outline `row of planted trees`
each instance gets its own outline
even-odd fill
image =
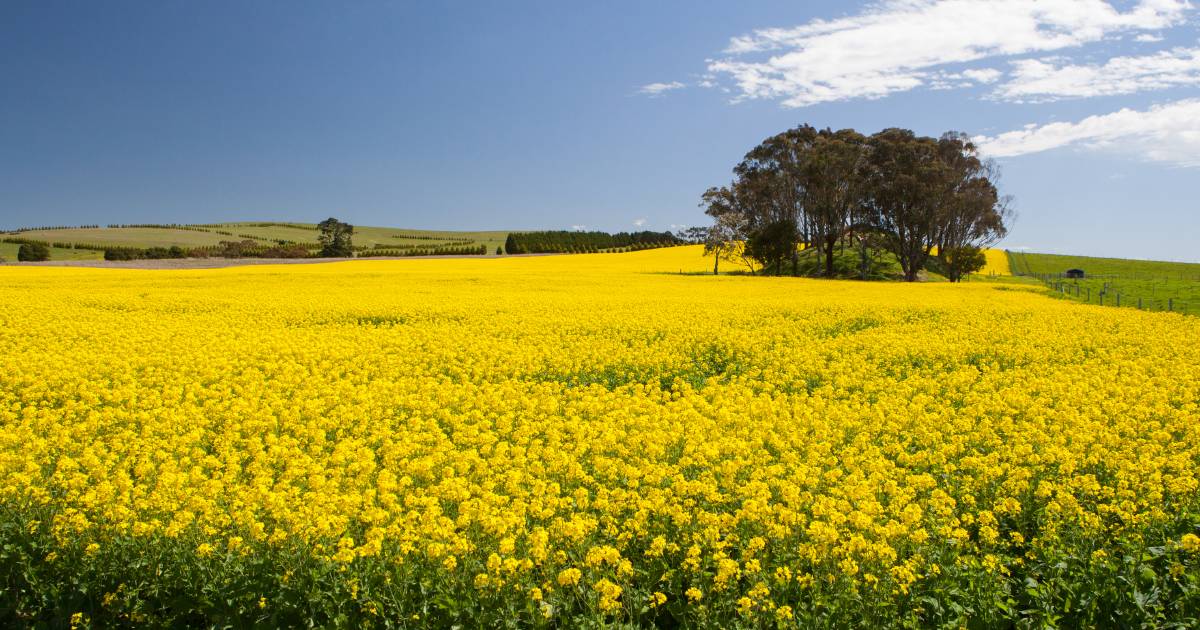
[[[581,253],[605,251],[621,248],[647,249],[680,244],[681,240],[670,232],[643,231],[610,233],[598,231],[550,231],[513,232],[508,235],[503,250],[509,254],[550,253]]]
[[[734,169],[734,178],[730,185],[711,188],[702,195],[702,206],[715,223],[702,233],[708,251],[716,255],[715,273],[720,260],[745,260],[772,274],[797,273],[800,252],[807,249],[823,258],[822,275],[833,277],[836,249],[848,240],[857,245],[865,278],[871,248],[881,248],[894,255],[906,281],[914,281],[931,262],[953,282],[984,265],[983,249],[1004,237],[1012,217],[1008,198],[998,193],[996,165],[980,156],[975,146],[965,135],[951,132],[937,138],[918,136],[909,130],[892,128],[867,136],[850,129],[821,131],[805,124],[767,139],[750,151]]]

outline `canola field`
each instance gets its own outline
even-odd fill
[[[1200,610],[1200,318],[1112,309],[1048,299],[1040,288],[1004,283],[877,283],[701,275],[711,264],[695,246],[645,252],[484,260],[414,260],[174,271],[3,267],[0,274],[0,622],[7,626],[631,627],[966,627],[1195,626]]]

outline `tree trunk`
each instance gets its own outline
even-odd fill
[[[830,240],[825,245],[825,273],[826,277],[831,278],[834,276],[834,259],[835,249],[837,244],[836,240]]]
[[[719,255],[720,254],[714,253],[714,263],[713,274],[718,276]]]

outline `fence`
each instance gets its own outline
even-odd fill
[[[1175,312],[1200,315],[1200,299],[1182,296],[1169,290],[1173,287],[1169,282],[1180,282],[1171,278],[1163,278],[1156,282],[1142,278],[1110,274],[1080,278],[1069,278],[1064,274],[1021,274],[1038,279],[1060,297],[1097,305],[1134,308],[1145,310]],[[1121,282],[1150,283],[1132,286],[1121,286]],[[1160,286],[1166,295],[1157,295],[1155,289]],[[1192,292],[1200,291],[1200,284],[1190,288]]]

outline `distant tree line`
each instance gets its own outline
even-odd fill
[[[404,243],[400,244],[388,243],[373,243],[370,249],[379,250],[399,250],[422,249],[434,249],[448,247],[461,247],[465,245],[469,245],[476,248],[479,244],[472,240],[460,241],[456,239],[451,241],[446,241],[431,243]]]
[[[475,239],[463,237],[447,237],[443,236],[427,235],[400,233],[400,234],[391,234],[389,238],[409,240],[433,240],[460,243],[473,243]]]
[[[104,259],[112,261],[200,258],[306,258],[313,257],[313,250],[302,245],[277,245],[267,246],[252,240],[221,241],[219,245],[187,248],[177,246],[140,248],[134,247],[104,247]]]
[[[79,226],[49,226],[23,227],[11,230],[11,233],[17,233],[31,231],[48,231],[55,230],[78,229],[95,229],[101,227],[98,225],[81,225]]]
[[[484,243],[477,245],[448,245],[428,247],[384,248],[375,248],[360,252],[358,257],[396,257],[419,256],[456,256],[487,255],[487,247]]]
[[[638,249],[645,249],[677,245],[683,242],[671,232],[657,232],[649,231],[609,233],[597,231],[564,231],[513,232],[508,235],[503,250],[509,254],[550,253],[578,253],[595,252],[619,248]]]
[[[707,251],[715,255],[714,273],[721,259],[752,261],[767,273],[799,275],[801,253],[820,256],[819,275],[833,277],[835,254],[848,243],[859,250],[862,278],[866,274],[872,248],[881,248],[895,257],[906,281],[915,281],[928,264],[954,281],[984,265],[983,249],[1004,237],[1012,217],[1008,198],[1001,196],[996,185],[998,172],[994,164],[980,157],[975,145],[964,134],[949,132],[938,138],[919,136],[910,130],[891,128],[867,137],[851,129],[835,131],[803,125],[771,137],[752,149],[734,169],[734,180],[727,186],[709,188],[702,196],[701,205],[714,222],[705,232],[686,231],[684,238],[705,241]]]
[[[225,227],[283,227],[315,231],[319,229],[316,225],[285,222],[240,222],[235,224],[191,224],[191,227],[216,228]]]

